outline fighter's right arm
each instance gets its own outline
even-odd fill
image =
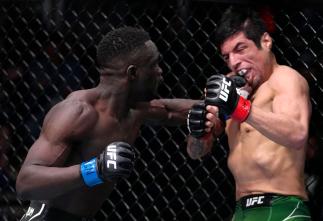
[[[97,117],[91,106],[83,102],[75,101],[63,101],[52,108],[46,116],[43,125],[40,136],[30,148],[16,180],[16,190],[19,197],[27,200],[31,199],[35,200],[40,199],[46,200],[65,193],[84,185],[84,183],[80,175],[80,165],[69,166],[65,167],[64,165],[71,150],[73,142],[77,142],[80,137],[84,137],[91,129]]]

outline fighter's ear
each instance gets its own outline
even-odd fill
[[[135,65],[129,65],[127,69],[127,75],[130,80],[133,80],[137,78],[137,69]]]
[[[272,48],[272,39],[270,35],[268,34],[270,33],[265,32],[261,38],[261,44],[262,48],[269,50],[273,49]]]

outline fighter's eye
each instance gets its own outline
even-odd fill
[[[244,45],[240,45],[240,46],[236,48],[236,52],[240,53],[244,51],[247,47]]]

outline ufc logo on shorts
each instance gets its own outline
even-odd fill
[[[26,216],[30,216],[33,215],[34,209],[35,208],[29,207],[26,213]]]
[[[227,102],[229,93],[228,87],[232,86],[231,85],[231,81],[228,82],[227,80],[226,82],[226,78],[223,78],[223,83],[221,85],[221,89],[219,98],[224,101]]]
[[[252,206],[256,204],[256,205],[260,205],[264,203],[263,198],[264,200],[264,196],[260,196],[258,197],[248,198],[246,202],[246,207],[248,207]]]
[[[117,169],[116,158],[116,145],[109,145],[108,144],[107,149],[106,155],[108,156],[109,160],[107,160],[107,168],[110,168],[110,165],[112,165],[114,169]]]

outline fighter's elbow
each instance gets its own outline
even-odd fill
[[[26,170],[21,170],[18,175],[16,181],[16,193],[18,198],[22,200],[32,200],[33,193],[33,189],[29,184],[29,183],[33,183],[36,181],[30,182],[30,179],[28,173],[26,173]]]
[[[27,192],[16,190],[17,197],[21,200],[24,201],[30,200],[30,198],[27,193]]]
[[[28,191],[28,190],[20,178],[18,176],[16,183],[16,194],[19,199],[24,200],[30,200],[30,191]]]
[[[292,147],[298,150],[301,149],[305,147],[307,142],[307,136],[308,138],[307,131],[305,130],[301,130],[297,133],[294,133],[293,138],[292,136],[292,141],[291,146],[294,146]]]

